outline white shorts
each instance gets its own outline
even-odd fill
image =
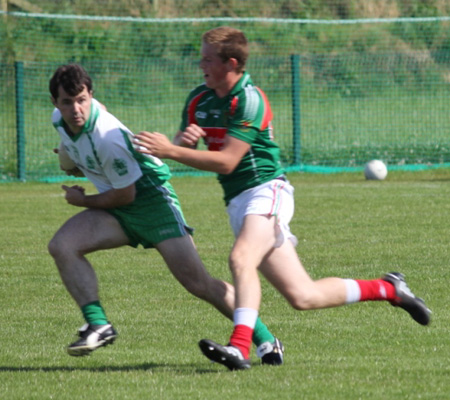
[[[277,238],[274,247],[280,247],[287,238],[296,246],[297,244],[297,239],[290,231],[289,225],[294,213],[294,187],[287,181],[275,179],[268,182],[245,191],[232,199],[227,207],[231,227],[232,227],[235,237],[237,237],[241,229],[245,216],[251,214],[256,215],[275,216],[276,220],[275,233]]]

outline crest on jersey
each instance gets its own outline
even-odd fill
[[[122,176],[128,173],[127,165],[125,161],[122,159],[114,159],[113,166],[113,168],[118,175],[121,176]]]
[[[196,111],[195,114],[195,118],[198,119],[206,119],[207,115],[207,113],[202,111]]]
[[[87,155],[86,158],[86,164],[88,168],[89,169],[93,169],[91,170],[95,169],[95,162],[93,158],[91,156]]]

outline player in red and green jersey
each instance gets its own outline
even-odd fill
[[[208,302],[229,318],[233,318],[234,300],[234,288],[229,284],[211,277],[205,268],[197,252],[191,236],[193,230],[187,225],[176,194],[169,181],[171,176],[168,166],[156,157],[144,155],[136,151],[132,142],[133,133],[94,99],[91,78],[79,64],[68,64],[57,69],[51,79],[49,86],[53,106],[52,122],[69,155],[83,173],[96,187],[99,193],[89,194],[79,185],[63,186],[66,201],[70,204],[84,209],[64,223],[51,240],[48,247],[68,291],[80,308],[86,323],[79,331],[79,338],[66,349],[71,356],[83,356],[115,341],[117,332],[107,318],[99,298],[96,274],[86,255],[95,251],[115,248],[127,245],[134,247],[155,248],[161,255],[172,274],[190,293]],[[259,319],[255,331],[255,343],[262,345],[273,336]],[[271,357],[266,363],[275,363]]]
[[[234,328],[228,344],[224,346],[208,339],[200,340],[199,345],[203,353],[210,359],[223,364],[230,369],[245,369],[250,367],[249,355],[252,335],[261,300],[261,288],[258,273],[258,269],[289,302],[296,310],[307,310],[334,307],[362,301],[384,300],[404,309],[421,325],[429,324],[431,312],[422,300],[416,297],[406,285],[403,275],[395,272],[384,275],[381,279],[369,280],[344,279],[333,277],[313,281],[303,266],[295,250],[296,238],[290,231],[289,224],[294,212],[294,189],[287,180],[280,165],[278,147],[272,140],[272,114],[266,97],[262,91],[253,85],[245,68],[248,52],[246,36],[239,30],[228,27],[219,27],[206,32],[202,38],[202,56],[200,64],[205,83],[190,94],[187,100],[180,129],[172,144],[164,134],[156,132],[141,132],[137,137],[143,153],[174,160],[199,169],[216,172],[223,189],[231,226],[236,237],[229,259],[235,290]],[[204,139],[209,149],[205,151],[195,149],[198,141]],[[281,344],[276,339],[268,348],[282,350]]]
[[[271,180],[285,173],[279,161],[280,155],[279,146],[273,141],[272,112],[268,99],[262,90],[253,85],[251,78],[247,72],[243,72],[242,76],[232,89],[228,96],[222,97],[218,96],[204,84],[192,91],[187,100],[182,116],[180,131],[184,132],[188,126],[197,125],[205,131],[204,141],[209,151],[220,151],[224,145],[226,134],[251,145],[251,150],[242,157],[237,168],[229,174],[219,174],[218,178],[224,190],[224,197],[226,204],[240,192]]]

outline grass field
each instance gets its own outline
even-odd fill
[[[120,336],[114,345],[100,350],[85,358],[70,358],[64,348],[74,339],[77,328],[83,324],[81,314],[63,287],[46,247],[49,240],[60,224],[78,210],[65,203],[59,184],[29,183],[5,183],[0,185],[0,209],[2,225],[0,232],[0,305],[2,312],[0,327],[0,399],[26,399],[365,399],[448,399],[450,391],[449,271],[450,169],[437,169],[419,172],[391,172],[385,182],[365,181],[360,173],[328,175],[290,174],[289,178],[296,189],[296,214],[290,227],[299,239],[298,252],[313,278],[329,276],[375,278],[391,270],[403,271],[413,291],[424,298],[433,311],[432,324],[428,327],[419,326],[404,311],[383,303],[363,303],[342,308],[307,312],[295,312],[273,288],[263,283],[262,318],[286,345],[285,364],[280,367],[263,367],[252,352],[253,367],[250,371],[231,372],[203,357],[197,346],[198,339],[209,338],[226,343],[232,325],[210,306],[190,296],[170,275],[156,251],[126,248],[92,254],[90,258],[98,273],[102,301]],[[232,240],[218,185],[212,177],[173,178],[189,223],[196,228],[195,239],[202,258],[213,275],[230,280],[226,262]]]

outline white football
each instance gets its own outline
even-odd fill
[[[58,148],[58,152],[59,162],[62,170],[70,170],[75,169],[76,165],[69,156],[61,142]]]
[[[387,168],[383,161],[379,160],[371,160],[365,165],[364,174],[366,179],[371,180],[383,180],[387,177],[388,172]]]

